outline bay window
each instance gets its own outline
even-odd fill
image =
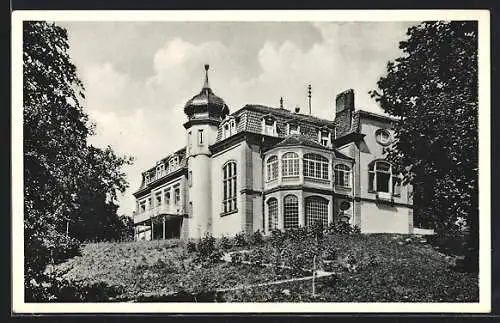
[[[292,152],[288,152],[283,155],[281,159],[282,163],[282,176],[284,177],[288,177],[299,176],[299,155],[296,153]]]
[[[329,162],[327,158],[321,155],[312,153],[304,154],[303,163],[304,168],[303,173],[305,177],[320,179],[327,180],[329,179]]]
[[[268,158],[266,165],[266,180],[269,181],[275,180],[278,176],[278,160],[277,156],[272,156]]]

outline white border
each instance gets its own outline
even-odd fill
[[[12,265],[12,312],[16,314],[29,313],[158,313],[197,313],[201,312],[238,313],[258,312],[262,313],[277,312],[293,313],[304,312],[423,312],[446,313],[456,312],[469,313],[489,312],[491,304],[490,199],[490,47],[490,21],[489,10],[332,10],[312,11],[305,10],[213,11],[183,11],[13,11],[12,16],[12,176]],[[63,303],[24,303],[23,277],[24,259],[23,201],[22,106],[22,20],[77,21],[409,21],[438,20],[479,20],[479,146],[480,224],[480,270],[479,274],[480,296],[480,303],[228,303]]]

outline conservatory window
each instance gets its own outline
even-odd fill
[[[298,211],[298,198],[294,195],[288,195],[284,197],[284,229],[286,230],[294,228],[297,228],[299,224]]]
[[[303,172],[305,177],[307,177],[328,180],[329,178],[329,162],[327,158],[321,155],[312,153],[308,153],[304,155],[304,170]]]
[[[266,165],[266,169],[267,175],[266,180],[269,181],[275,180],[278,176],[278,160],[277,156],[272,156],[268,158]]]
[[[271,198],[267,201],[268,211],[268,230],[271,231],[274,229],[278,228],[278,200],[275,198]]]
[[[305,205],[306,225],[311,227],[314,223],[319,222],[325,229],[328,225],[328,207],[329,201],[324,198],[317,196],[312,196],[314,197],[309,197],[305,199]]]
[[[283,155],[281,161],[282,159],[282,176],[285,177],[289,177],[298,176],[299,174],[299,155],[296,153],[292,152],[288,152]]]

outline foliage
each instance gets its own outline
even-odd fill
[[[226,236],[223,236],[219,239],[218,244],[218,248],[224,251],[230,250],[232,246],[232,243],[230,239]]]
[[[415,217],[420,224],[432,227],[440,234],[453,229],[455,223],[459,218],[464,218],[470,232],[468,243],[471,252],[469,258],[477,271],[478,259],[478,74],[478,44],[477,21],[460,21],[440,22],[424,22],[407,30],[408,39],[399,43],[404,55],[387,64],[387,74],[377,82],[378,89],[370,93],[386,112],[397,117],[394,128],[397,137],[389,151],[388,158],[404,176],[404,181],[414,185],[414,193]]]
[[[186,244],[186,249],[188,253],[192,253],[196,252],[197,249],[196,242],[195,242],[191,240],[189,240]]]
[[[197,261],[202,262],[206,265],[212,263],[219,262],[222,255],[221,251],[216,247],[216,239],[210,234],[208,233],[198,241],[197,246]]]
[[[237,247],[243,247],[247,246],[247,242],[245,233],[241,232],[240,232],[236,234],[234,238],[234,246]]]
[[[45,266],[75,254],[77,242],[89,238],[83,231],[76,231],[77,227],[99,228],[105,236],[115,234],[119,237],[123,232],[124,224],[116,214],[116,192],[125,190],[127,184],[121,167],[132,162],[129,158],[117,157],[109,147],[103,150],[88,145],[87,138],[93,133],[93,127],[81,104],[84,88],[69,57],[66,30],[51,23],[30,21],[23,24],[23,90],[24,216],[25,285],[27,299],[36,296],[28,294],[48,278],[43,274]],[[101,215],[105,219],[100,224],[92,226],[97,220],[102,221]]]
[[[258,246],[263,244],[264,240],[262,232],[259,230],[257,230],[250,234],[249,237],[248,241],[249,245],[254,246]]]
[[[361,231],[359,227],[355,225],[356,226],[352,226],[348,223],[343,221],[340,221],[336,223],[330,223],[326,230],[329,234],[352,235],[351,234],[357,235],[356,234],[361,234]]]

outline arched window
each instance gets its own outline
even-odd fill
[[[392,193],[392,168],[391,164],[385,161],[375,161],[369,165],[369,190],[372,191],[381,192]]]
[[[282,176],[284,177],[288,177],[299,176],[299,155],[296,153],[292,152],[288,152],[283,155],[281,161],[282,159]]]
[[[236,186],[237,184],[236,161],[230,161],[223,166],[223,213],[230,212],[237,209],[236,202],[236,194],[237,190]]]
[[[308,153],[304,155],[304,170],[303,172],[305,177],[307,177],[328,180],[329,178],[329,162],[327,158],[321,155],[312,153]]]
[[[339,164],[334,167],[335,172],[335,184],[336,186],[347,187],[351,187],[351,170],[349,166],[342,164]]]
[[[267,201],[268,213],[268,221],[269,219],[268,226],[268,230],[270,231],[276,228],[278,228],[278,200],[275,198],[271,198]]]
[[[268,158],[266,165],[266,180],[269,181],[275,180],[278,176],[278,160],[277,156],[272,156]]]
[[[324,227],[328,227],[328,205],[329,203],[327,199],[317,196],[313,196],[305,199],[305,205],[306,225],[309,226],[313,225],[316,222],[320,222]]]
[[[284,228],[285,230],[295,228],[297,228],[299,223],[298,214],[298,198],[294,195],[288,195],[284,197]]]

